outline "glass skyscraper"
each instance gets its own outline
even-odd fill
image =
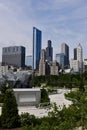
[[[31,66],[32,68],[32,55],[28,55],[30,56],[26,56],[25,59],[25,65],[27,66]]]
[[[38,71],[39,67],[40,56],[41,50],[42,36],[42,32],[38,29],[35,27],[33,27],[33,67],[34,71],[36,68]]]
[[[60,65],[63,69],[65,65],[65,57],[64,53],[58,53],[60,54],[56,54],[56,60]]]
[[[52,40],[48,40],[48,47],[46,49],[46,60],[49,62],[53,61],[53,49],[51,45],[52,42],[50,41]]]
[[[8,47],[4,47],[2,51],[2,64],[5,65],[12,65],[16,67],[25,67],[25,47],[21,46],[10,46]]]
[[[61,48],[61,53],[64,53],[65,57],[65,64],[64,62],[65,66],[68,66],[69,64],[69,47],[66,43],[62,43]]]

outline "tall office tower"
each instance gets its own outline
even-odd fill
[[[35,27],[33,27],[33,70],[37,69],[38,71],[39,67],[39,63],[40,59],[41,48],[42,36],[42,32]]]
[[[65,66],[68,66],[69,64],[69,47],[66,43],[62,43],[61,48],[61,53],[64,53],[65,57]]]
[[[53,61],[53,47],[51,45],[52,41],[51,43],[51,40],[48,40],[48,47],[46,49],[46,60],[49,62]]]
[[[25,65],[27,66],[31,66],[32,68],[32,55],[28,55],[30,56],[26,56],[25,59]]]
[[[25,65],[25,47],[21,46],[11,46],[9,47],[4,47],[2,51],[2,64],[5,65],[12,65],[18,67],[24,67]]]
[[[55,57],[56,60],[63,69],[65,65],[65,57],[64,53],[59,53],[57,54],[56,55],[56,59]]]
[[[73,68],[74,72],[83,72],[83,50],[81,44],[79,44],[77,48],[74,49],[74,59],[71,59],[70,64],[70,68]]]
[[[59,65],[55,60],[54,63],[53,61],[50,67],[50,75],[58,75],[58,71]]]
[[[42,49],[41,52],[41,56],[39,64],[39,75],[45,75],[46,73],[46,64],[45,59],[46,61],[46,53],[44,49]]]
[[[79,61],[80,71],[81,73],[83,70],[83,50],[81,44],[79,44],[77,48],[77,60]]]
[[[74,48],[74,60],[77,60],[77,48]]]
[[[83,50],[81,44],[79,44],[77,48],[77,60],[82,61],[83,61]]]

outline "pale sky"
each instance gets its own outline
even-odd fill
[[[77,47],[80,42],[83,48],[83,54],[84,58],[87,58],[87,0],[0,0],[0,60],[1,62],[2,52],[2,47],[12,46],[17,45],[21,45],[26,47],[26,55],[31,55],[32,53],[32,43],[33,25],[42,31],[42,48],[46,48],[47,44],[47,40],[51,39],[52,43],[54,55],[54,58],[56,53],[60,53],[61,43],[65,42],[69,45],[70,49],[70,58],[73,58],[73,49]]]

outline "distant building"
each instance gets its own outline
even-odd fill
[[[50,75],[58,75],[58,72],[59,64],[55,61],[51,63],[53,64],[50,66]]]
[[[39,75],[45,75],[46,73],[46,60],[45,62],[46,58],[46,52],[43,48],[41,51],[41,56],[39,64]]]
[[[4,47],[2,50],[2,64],[5,65],[12,65],[18,67],[25,67],[25,47],[21,46],[12,46],[8,47]]]
[[[77,60],[77,48],[74,48],[74,60]]]
[[[69,47],[66,43],[62,43],[61,46],[61,53],[64,53],[65,57],[65,61],[64,65],[67,66],[69,65]]]
[[[77,60],[81,61],[82,63],[83,61],[83,50],[81,44],[79,44],[77,48]]]
[[[28,55],[30,56],[26,56],[25,61],[25,65],[27,66],[31,66],[32,67],[33,60],[32,55]]]
[[[77,60],[71,59],[70,62],[70,68],[73,69],[74,72],[80,72],[79,61]]]
[[[50,45],[52,44],[51,40],[48,40],[48,47],[46,49],[46,60],[49,62],[53,61],[53,47]]]
[[[42,36],[42,32],[35,27],[33,27],[33,69],[36,70],[37,69],[38,71],[39,67],[40,56],[41,50]]]
[[[63,69],[65,65],[66,65],[65,62],[65,54],[63,53],[58,53],[60,54],[56,54],[56,59],[55,57],[56,60]]]
[[[79,44],[77,48],[77,60],[79,61],[80,71],[81,73],[83,70],[83,50],[81,44]]]
[[[83,65],[84,71],[87,71],[87,59],[84,59]]]

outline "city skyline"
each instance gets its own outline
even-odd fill
[[[76,0],[78,1],[72,0],[47,0],[49,1],[43,0],[45,1],[41,0],[36,1],[32,0],[26,0],[26,2],[23,0],[0,0],[0,60],[1,62],[2,52],[2,48],[4,47],[17,45],[20,46],[24,46],[28,49],[26,49],[27,55],[31,55],[32,53],[33,36],[31,35],[33,34],[32,30],[33,26],[37,27],[38,28],[42,31],[43,35],[42,40],[42,48],[46,48],[47,44],[47,41],[50,39],[52,42],[54,56],[54,58],[56,53],[60,53],[61,44],[64,42],[69,46],[70,50],[70,58],[73,58],[73,49],[76,48],[80,42],[83,48],[83,57],[87,59],[86,47],[87,49],[87,42],[86,44],[87,39],[86,35],[87,31],[86,26],[87,28],[87,19],[86,15],[87,9],[87,1],[85,0]]]

